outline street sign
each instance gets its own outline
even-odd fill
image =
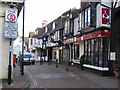
[[[17,38],[18,25],[17,22],[17,14],[18,10],[13,8],[6,8],[5,15],[5,21],[4,32],[4,36],[5,38],[9,38],[13,39]]]
[[[5,22],[5,26],[4,29],[5,29],[4,33],[4,37],[7,38],[13,38],[13,39],[17,38],[18,25],[17,23]]]
[[[17,22],[17,14],[18,10],[16,9],[10,8],[6,8],[5,19],[6,22]]]

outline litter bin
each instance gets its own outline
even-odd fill
[[[16,55],[14,53],[13,58],[13,65],[15,68],[16,62]]]

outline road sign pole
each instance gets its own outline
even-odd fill
[[[24,75],[24,66],[23,61],[24,49],[24,24],[25,12],[25,0],[24,0],[23,7],[23,30],[22,43],[22,64],[21,71],[21,75]]]
[[[10,46],[9,55],[9,59],[8,72],[8,82],[9,86],[11,83],[11,73],[12,69],[11,62],[11,49],[12,43],[12,39],[10,37]]]

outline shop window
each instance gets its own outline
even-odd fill
[[[90,53],[91,49],[91,43],[89,39],[88,41],[88,63],[91,63],[91,51]]]
[[[87,39],[85,42],[85,59],[84,60],[86,64],[87,62],[87,53],[88,55],[87,50]]]
[[[91,65],[94,65],[93,59],[94,55],[94,39],[92,39],[91,42]]]
[[[103,54],[103,38],[99,38],[99,66],[103,67],[102,66]]]

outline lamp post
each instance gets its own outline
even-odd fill
[[[23,61],[24,49],[24,25],[25,13],[25,0],[24,0],[23,7],[23,30],[22,43],[22,62],[21,71],[21,75],[24,75],[24,65],[23,63],[24,59]]]

